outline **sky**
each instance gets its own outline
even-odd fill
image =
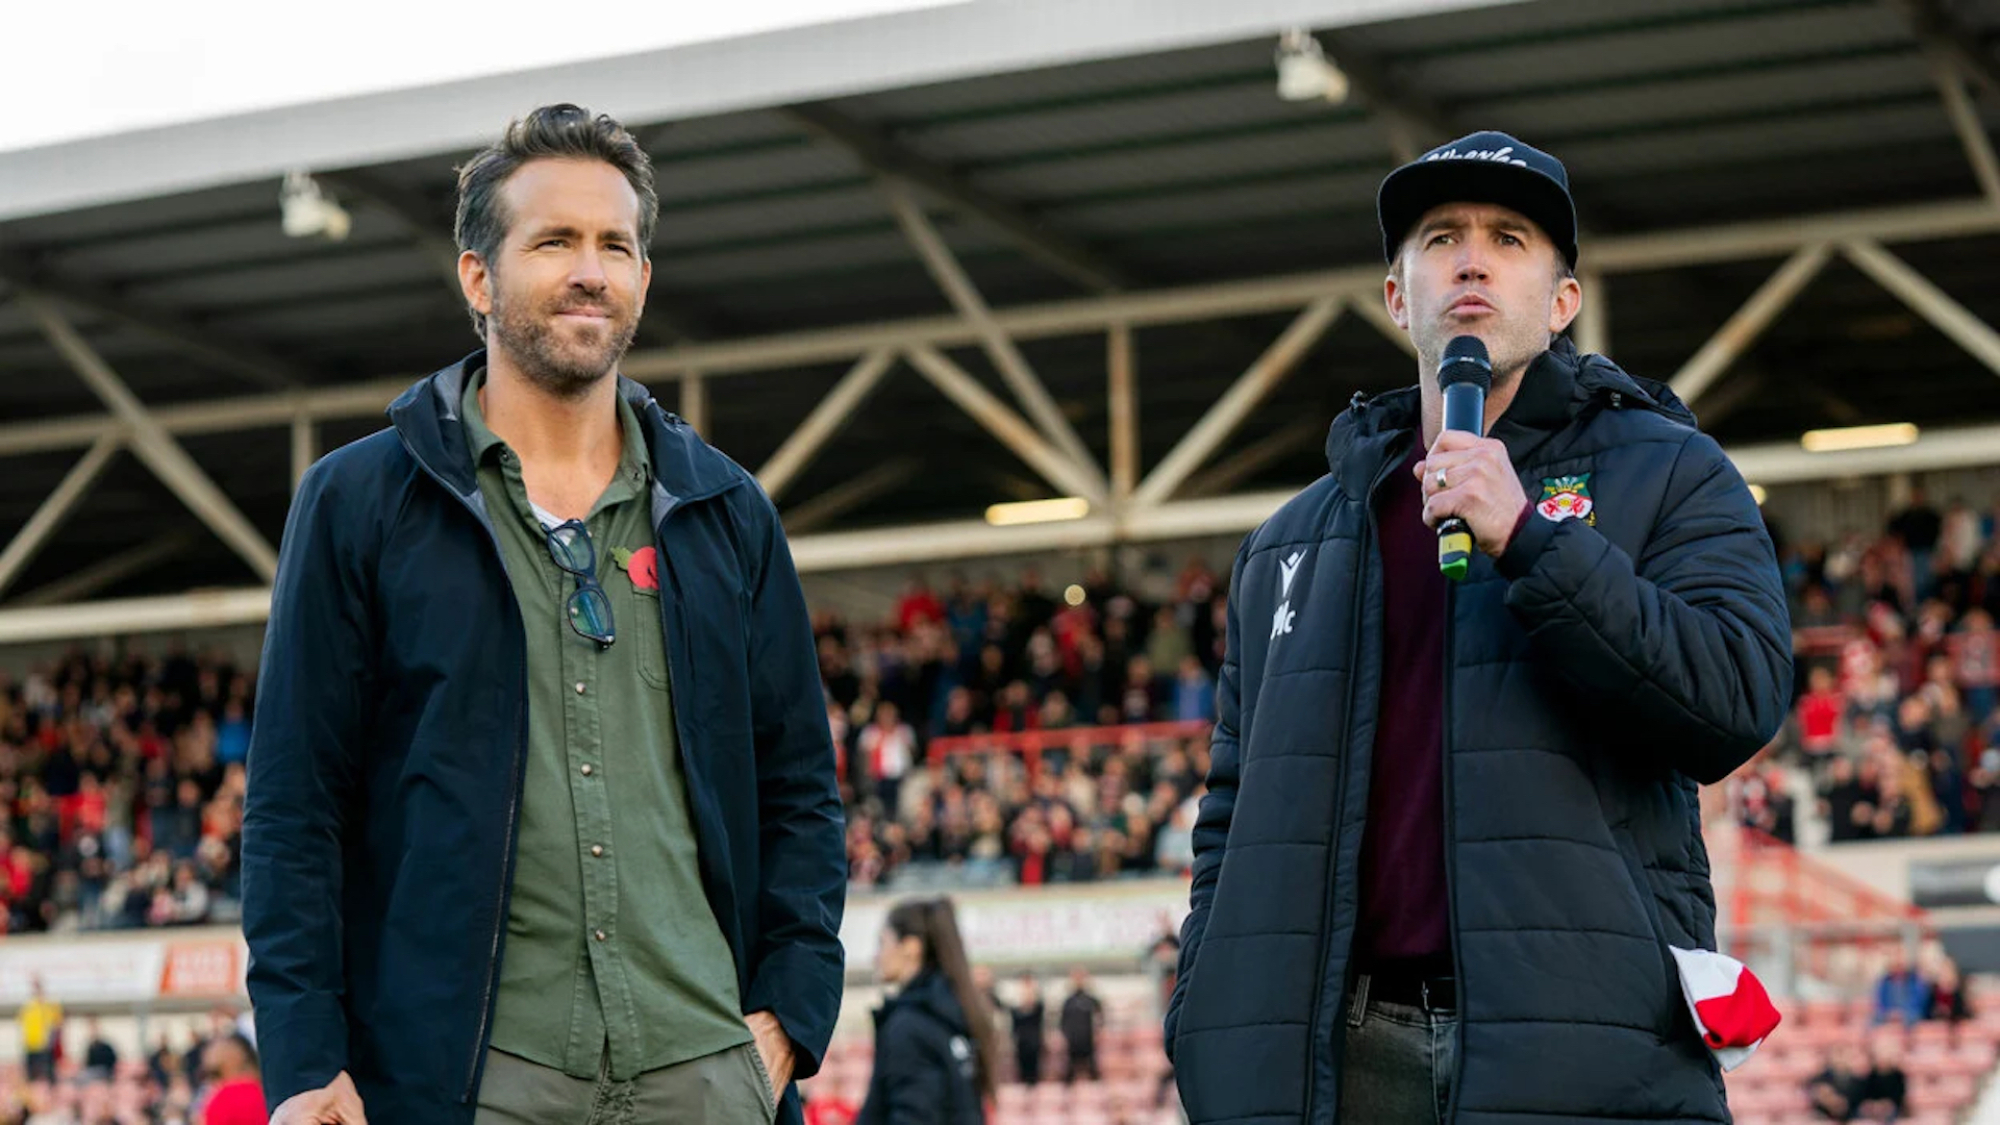
[[[0,152],[143,128],[644,51],[903,10],[942,6],[959,0],[593,0],[568,5],[557,0],[480,0],[470,3],[411,0],[180,0],[170,3],[103,0],[37,3],[2,3],[8,44],[0,74],[0,134]]]

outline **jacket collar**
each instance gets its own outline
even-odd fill
[[[1587,411],[1597,408],[1643,407],[1693,426],[1694,415],[1665,384],[1633,377],[1601,355],[1579,353],[1567,337],[1558,337],[1552,346],[1529,365],[1518,393],[1488,434],[1506,444],[1512,462],[1518,466],[1530,460],[1548,440],[1581,420]],[[1370,398],[1357,392],[1350,406],[1332,423],[1326,445],[1329,466],[1348,495],[1365,496],[1385,460],[1406,452],[1420,425],[1420,391],[1415,385]]]
[[[480,493],[459,407],[468,376],[485,365],[486,353],[482,349],[416,382],[388,407],[388,417],[410,451],[431,474],[470,503]],[[684,420],[663,410],[644,386],[619,375],[619,394],[633,406],[646,439],[653,478],[653,509],[656,523],[676,506],[717,496],[744,482],[740,469],[701,439]]]
[[[894,995],[888,998],[876,1014],[878,1025],[891,1011],[905,1009],[921,1011],[957,1034],[966,1034],[968,1025],[963,1010],[946,977],[936,970],[923,970]]]

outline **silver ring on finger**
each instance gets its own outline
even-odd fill
[[[1447,488],[1447,478],[1445,469],[1439,469],[1435,476],[1435,486],[1437,490],[1442,491]]]

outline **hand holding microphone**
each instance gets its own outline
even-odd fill
[[[1471,552],[1476,548],[1495,558],[1505,550],[1527,501],[1503,443],[1483,437],[1485,398],[1491,383],[1491,370],[1484,343],[1474,336],[1460,336],[1448,342],[1438,376],[1444,400],[1443,428],[1424,459],[1416,467],[1425,500],[1423,519],[1439,533],[1440,570],[1452,580],[1462,580],[1469,569]]]

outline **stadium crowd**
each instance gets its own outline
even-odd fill
[[[1984,514],[1957,498],[1938,511],[1918,489],[1877,535],[1850,534],[1836,542],[1805,542],[1784,549],[1783,562],[1792,600],[1798,679],[1792,720],[1754,764],[1731,779],[1731,795],[1742,821],[1787,842],[1797,841],[1808,822],[1832,842],[2000,830],[2000,587],[2000,504]]]
[[[238,886],[238,846],[253,695],[250,677],[216,656],[196,656],[177,646],[156,659],[135,652],[114,661],[77,651],[16,681],[0,670],[0,805],[8,812],[0,831],[0,925],[7,932],[178,925],[234,920]]]
[[[1150,605],[1099,572],[1051,597],[1032,568],[1014,586],[976,585],[957,577],[941,595],[914,578],[890,621],[864,627],[821,612],[815,624],[844,793],[850,810],[850,875],[859,887],[927,877],[958,884],[1079,882],[1184,869],[1191,861],[1191,828],[1208,761],[1206,725],[1214,720],[1215,678],[1222,656],[1224,597],[1217,575],[1197,560],[1181,571],[1170,596]],[[1032,736],[1033,750],[1001,749],[979,735]],[[939,741],[958,752],[932,754]]]
[[[855,886],[1080,882],[1183,869],[1191,858],[1189,834],[1208,763],[1205,724],[1213,720],[1226,600],[1223,578],[1194,560],[1150,602],[1100,571],[1056,592],[1031,568],[1008,584],[954,577],[942,591],[915,577],[886,620],[852,623],[827,610],[814,618],[827,705],[849,811],[849,863]],[[1742,820],[1790,842],[1812,816],[1835,841],[2000,829],[2000,541],[1994,519],[1957,500],[1939,512],[1919,493],[1876,534],[1786,545],[1781,553],[1792,596],[1800,673],[1793,721],[1756,762],[1729,783]],[[135,650],[112,660],[79,649],[18,679],[0,673],[0,924],[7,932],[175,925],[235,919],[237,846],[254,689],[250,670],[177,646],[156,657]],[[1034,743],[1027,754],[980,735]]]

